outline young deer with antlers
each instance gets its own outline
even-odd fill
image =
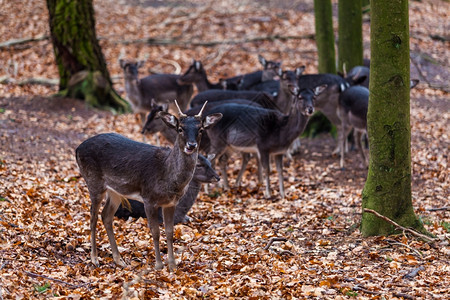
[[[202,117],[202,110],[195,116],[184,115],[176,102],[179,112],[179,118],[166,112],[159,113],[161,119],[170,127],[177,131],[178,135],[172,149],[168,151],[162,148],[134,141],[114,133],[97,135],[83,142],[76,150],[76,157],[80,172],[86,182],[90,194],[91,204],[90,226],[91,230],[91,260],[95,265],[99,266],[96,243],[96,226],[98,219],[99,208],[105,195],[108,199],[102,212],[102,219],[107,232],[112,251],[114,262],[121,267],[126,266],[118,250],[113,231],[113,216],[120,204],[123,197],[141,201],[144,203],[145,212],[148,219],[148,225],[152,233],[156,260],[155,269],[163,269],[159,245],[160,234],[158,216],[158,208],[162,208],[167,241],[169,270],[173,270],[176,266],[173,250],[173,229],[175,208],[180,198],[184,195],[193,175],[197,162],[199,145],[203,129],[209,129],[221,119],[222,114],[212,114]]]

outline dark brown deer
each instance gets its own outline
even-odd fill
[[[121,59],[119,61],[120,65],[124,72],[125,86],[127,97],[132,107],[134,113],[140,114],[142,122],[144,122],[146,114],[152,109],[153,101],[160,104],[170,104],[173,111],[176,111],[176,107],[173,104],[175,99],[179,104],[180,108],[184,111],[188,106],[194,90],[192,84],[180,84],[178,80],[180,79],[181,75],[171,74],[155,74],[139,79],[139,68],[144,65],[144,61],[125,60]]]
[[[299,90],[296,86],[292,88],[292,92],[295,96],[290,112],[286,115],[277,110],[270,110],[265,108],[235,104],[225,104],[214,108],[209,111],[211,113],[221,113],[224,117],[208,133],[211,142],[210,153],[215,154],[219,158],[230,148],[238,151],[257,154],[264,170],[266,183],[265,196],[270,198],[270,155],[274,156],[279,177],[280,195],[283,199],[285,195],[283,182],[282,163],[283,154],[287,151],[290,145],[303,131],[310,116],[314,111],[314,98],[326,89],[326,85],[310,89]]]
[[[156,261],[155,269],[163,269],[159,246],[160,234],[158,216],[158,208],[162,207],[167,241],[169,270],[173,270],[176,266],[173,250],[173,229],[175,208],[180,198],[184,195],[193,175],[197,161],[199,144],[203,130],[210,128],[222,118],[221,114],[212,114],[202,118],[202,110],[196,116],[187,116],[180,111],[180,118],[165,112],[160,112],[158,116],[170,127],[179,132],[171,152],[161,148],[134,141],[114,133],[97,135],[83,142],[76,150],[76,157],[80,172],[86,182],[89,191],[91,202],[91,215],[90,219],[91,237],[91,260],[95,265],[99,266],[96,243],[96,227],[100,207],[105,194],[108,199],[102,213],[102,219],[107,232],[112,251],[114,262],[120,266],[126,266],[118,250],[114,235],[112,223],[115,212],[121,203],[123,197],[138,200],[143,202],[154,244]]]

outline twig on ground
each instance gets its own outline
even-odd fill
[[[403,278],[411,279],[418,275],[419,271],[426,269],[422,266],[419,267],[414,269],[410,271],[410,272],[403,276]]]
[[[420,257],[422,258],[422,254],[417,250],[413,248],[408,245],[401,243],[393,241],[394,242],[389,242],[389,244],[394,245],[404,246],[405,247],[411,250],[415,253]]]
[[[365,208],[364,207],[363,212],[371,213],[389,223],[393,225],[397,228],[410,233],[425,240],[432,242],[436,241],[436,239],[425,235],[418,232],[412,229],[404,227],[400,225],[388,218],[371,209]]]
[[[34,273],[26,271],[23,272],[33,278],[42,278],[56,282],[62,284],[67,285],[69,288],[74,289],[82,287],[91,284],[89,283],[85,283],[76,285],[66,282],[62,280],[39,274]]]
[[[428,211],[443,211],[447,210],[450,211],[450,207],[442,207],[438,208],[431,208],[425,209]]]
[[[49,39],[49,36],[45,35],[41,36],[36,38],[32,37],[16,39],[13,39],[0,43],[0,48],[5,48],[11,46],[13,46],[30,42],[34,42],[44,40]]]
[[[372,291],[365,288],[359,285],[355,285],[352,289],[352,290],[357,291],[361,291],[368,294],[376,295],[380,295],[381,293],[376,291]]]
[[[401,297],[405,299],[415,299],[414,296],[409,295],[404,293],[399,293],[395,292],[394,291],[393,296],[397,297]]]
[[[16,84],[20,86],[21,86],[29,84],[34,84],[48,86],[54,86],[59,84],[59,79],[38,78],[29,78],[21,80],[17,80],[5,76],[5,77],[0,78],[0,83],[5,84],[9,83]]]
[[[152,45],[164,45],[189,46],[203,46],[207,47],[225,44],[233,45],[240,44],[255,42],[264,41],[287,40],[312,39],[315,38],[313,34],[306,34],[308,35],[294,36],[268,35],[268,36],[251,37],[240,39],[230,39],[211,41],[192,41],[186,40],[186,41],[175,39],[164,39],[148,38],[131,40],[127,40],[111,41],[112,43],[129,45],[127,44],[140,44],[142,43]]]
[[[287,242],[287,238],[279,237],[273,237],[275,238],[271,238],[267,245],[264,248],[264,250],[268,250],[273,243],[277,241]]]

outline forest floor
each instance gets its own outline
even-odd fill
[[[150,233],[144,220],[115,221],[115,234],[121,252],[129,267],[122,269],[114,265],[103,224],[98,224],[99,268],[90,263],[89,220],[90,199],[74,158],[74,149],[86,138],[102,132],[117,132],[136,140],[143,140],[138,123],[133,114],[115,115],[109,112],[88,108],[80,100],[51,97],[57,91],[55,86],[25,84],[29,78],[58,79],[48,28],[45,1],[28,1],[0,1],[0,44],[14,39],[45,37],[37,41],[0,47],[0,221],[0,299],[20,299],[61,297],[71,299],[106,298],[131,298],[192,299],[196,298],[295,299],[313,298],[322,299],[448,299],[450,282],[450,220],[448,156],[449,152],[449,83],[450,52],[448,20],[450,6],[447,1],[427,0],[410,2],[411,44],[411,77],[421,79],[419,86],[411,91],[412,165],[413,207],[426,229],[437,237],[434,242],[425,242],[407,233],[386,237],[363,237],[358,230],[361,214],[361,193],[367,173],[355,152],[347,154],[345,171],[339,168],[338,158],[332,154],[336,141],[328,134],[303,139],[301,153],[285,167],[286,200],[278,197],[276,172],[272,172],[271,183],[276,196],[267,200],[257,183],[255,164],[251,164],[245,174],[242,188],[225,191],[213,186],[210,194],[201,193],[190,213],[193,222],[176,226],[175,249],[178,265],[176,272],[154,271],[154,254]],[[313,1],[136,1],[95,1],[97,33],[117,90],[125,97],[118,57],[146,59],[147,72],[183,72],[194,58],[202,61],[213,83],[221,78],[259,69],[257,55],[262,53],[267,59],[282,60],[286,69],[307,65],[306,73],[317,73],[315,42],[308,37],[314,33]],[[367,15],[364,24],[365,56],[369,57],[369,23]],[[239,169],[240,161],[238,155],[228,169],[232,182]],[[142,41],[150,37],[155,41],[170,39],[173,45],[151,45]],[[290,38],[250,41],[255,38],[276,35]],[[154,137],[147,137],[147,141],[154,142]]]

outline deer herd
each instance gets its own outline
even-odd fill
[[[169,271],[175,270],[176,265],[173,250],[173,224],[190,221],[187,213],[194,203],[202,184],[217,182],[220,178],[214,169],[217,161],[225,190],[229,188],[226,166],[230,157],[237,151],[242,157],[242,165],[235,184],[240,185],[247,164],[252,157],[257,159],[259,181],[265,185],[264,195],[268,198],[272,196],[270,184],[270,162],[274,160],[278,174],[279,196],[285,198],[283,170],[283,156],[292,159],[292,154],[299,150],[299,138],[313,113],[319,110],[337,129],[338,140],[335,153],[340,155],[340,167],[344,168],[344,157],[347,147],[347,138],[352,129],[364,165],[368,164],[361,138],[366,131],[369,94],[369,66],[356,66],[345,76],[330,74],[303,74],[304,66],[291,70],[283,70],[280,62],[270,61],[259,55],[262,70],[221,80],[217,83],[211,83],[201,62],[195,60],[184,74],[155,74],[139,79],[139,69],[144,65],[144,61],[124,60],[119,61],[124,74],[126,95],[134,113],[139,114],[143,123],[142,134],[161,134],[173,147],[163,147],[137,142],[115,133],[99,134],[84,141],[76,150],[76,160],[89,192],[91,201],[90,219],[91,239],[91,259],[95,266],[99,265],[96,243],[96,227],[101,204],[106,197],[101,215],[111,247],[114,262],[121,267],[127,266],[119,252],[113,232],[113,218],[147,217],[155,249],[156,270],[163,268],[159,246],[159,224],[163,221],[167,240]],[[195,85],[197,93],[193,98]],[[418,83],[413,81],[411,87]]]

